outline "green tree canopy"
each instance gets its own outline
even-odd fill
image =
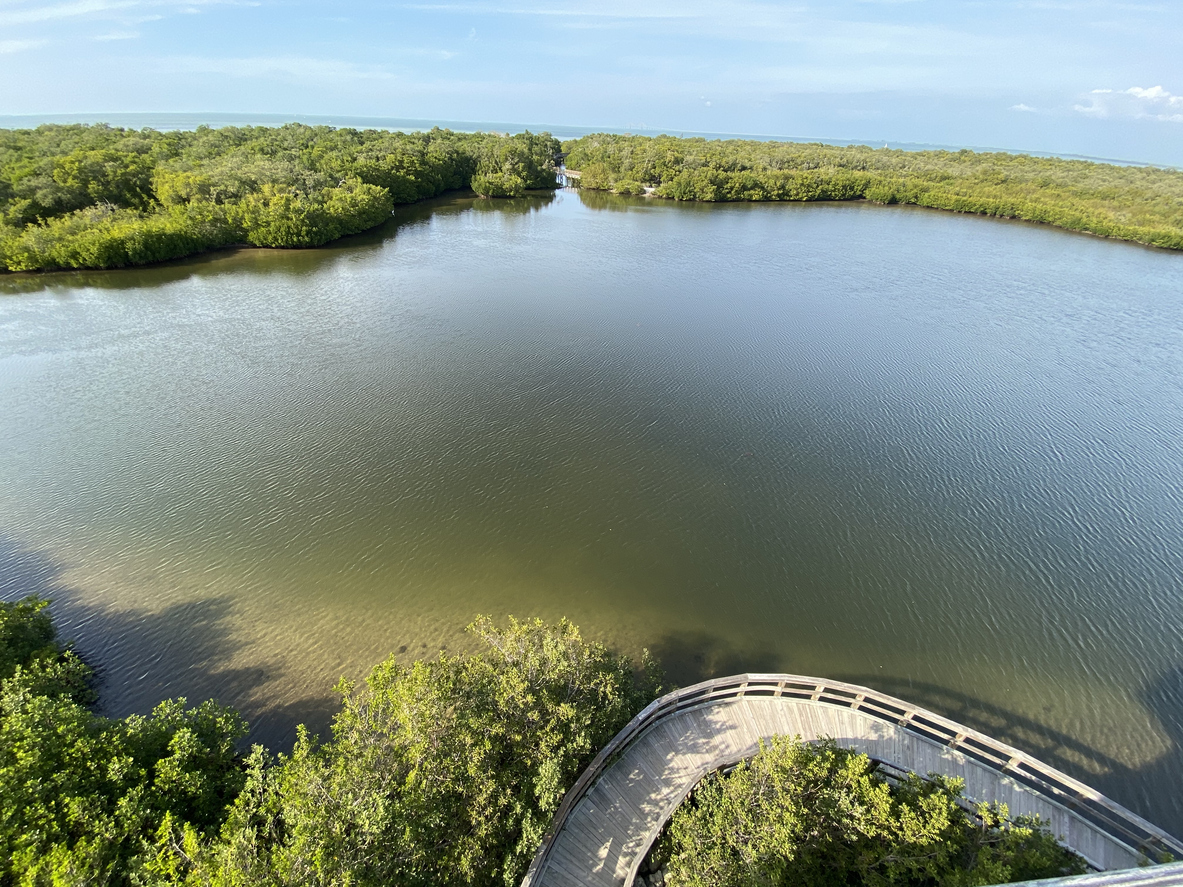
[[[167,260],[235,243],[287,248],[316,246],[384,223],[395,205],[428,198],[450,190],[472,187],[483,196],[518,196],[528,190],[556,187],[554,157],[560,144],[547,134],[465,134],[436,129],[418,134],[291,125],[280,127],[201,127],[193,132],[132,131],[104,126],[43,126],[33,130],[0,130],[0,269],[109,268]]]
[[[17,602],[0,604],[0,680],[5,680],[13,676],[18,667],[28,667],[34,663],[55,659],[61,652],[57,642],[56,630],[47,611],[48,602],[31,596]]]
[[[650,662],[638,671],[632,661],[584,640],[574,625],[511,620],[503,630],[484,617],[469,627],[481,644],[476,654],[441,657],[404,668],[391,659],[373,669],[364,689],[342,685],[343,709],[335,720],[332,740],[323,744],[303,732],[293,752],[243,794],[223,832],[223,842],[197,873],[216,884],[514,885],[521,879],[564,792],[595,754],[657,691]]]
[[[927,780],[911,774],[892,785],[880,775],[868,757],[840,747],[832,739],[814,744],[777,736],[752,759],[725,776],[710,775],[672,816],[656,851],[667,867],[667,882],[673,887],[801,887],[921,885],[963,887],[1084,873],[1083,860],[1061,847],[1036,818],[1021,816],[1011,820],[1006,805],[978,805],[972,814],[965,810],[961,782],[932,774]]]
[[[81,703],[89,701],[90,669],[57,641],[43,601],[31,598],[17,603],[0,603],[0,729],[0,885],[128,884],[128,876],[154,857],[147,840],[166,822],[178,822],[194,833],[214,833],[245,781],[234,745],[246,732],[240,715],[209,701],[189,710],[181,699],[160,704],[150,715],[113,720],[97,716]]]

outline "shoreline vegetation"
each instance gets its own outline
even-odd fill
[[[639,663],[583,638],[571,622],[509,621],[504,628],[481,616],[470,626],[478,651],[401,665],[392,657],[375,667],[361,687],[341,680],[331,738],[318,738],[301,726],[292,752],[276,755],[257,745],[244,755],[245,720],[234,710],[211,701],[166,700],[148,714],[109,719],[94,713],[94,672],[58,638],[44,599],[0,603],[0,885],[147,887],[389,887],[515,887],[526,871],[564,794],[600,749],[662,690],[658,665],[645,654]],[[827,742],[814,746],[784,737],[727,777],[709,777],[675,816],[654,855],[669,887],[732,887],[783,883],[877,887],[963,887],[1082,872],[1083,861],[1059,845],[1043,823],[990,804],[966,811],[960,783],[933,775],[889,784],[864,757]]]
[[[629,195],[645,195],[682,201],[831,201],[862,200],[883,204],[901,204],[1027,221],[1174,250],[1183,249],[1183,171],[1153,167],[1138,167],[995,152],[910,151],[805,143],[595,134],[564,142],[565,165],[578,172],[577,187]]]
[[[672,814],[640,867],[649,874],[637,887],[671,884],[686,887],[718,887],[722,885],[797,885],[801,887],[828,887],[837,883],[876,886],[924,884],[965,887],[1084,874],[1089,870],[1081,857],[1059,845],[1037,816],[1012,815],[1005,804],[967,804],[959,781],[931,773],[926,779],[912,773],[891,781],[884,779],[874,761],[827,738],[811,744],[792,737],[775,736],[752,757],[731,771],[708,774]]]
[[[441,129],[412,133],[305,126],[199,128],[194,131],[129,130],[101,125],[44,125],[32,130],[0,130],[0,268],[10,271],[118,268],[172,260],[236,244],[276,248],[314,247],[386,223],[396,205],[413,203],[450,191],[469,189],[484,197],[518,197],[531,190],[556,188],[555,159],[560,143],[547,134],[459,133]]]
[[[869,201],[1017,219],[1174,250],[1183,250],[1183,171],[1001,153],[898,150],[824,144],[596,134],[561,143],[548,134],[459,133],[447,130],[407,133],[292,124],[276,127],[249,126],[189,131],[130,130],[102,125],[45,125],[29,130],[0,130],[0,271],[98,270],[159,263],[236,245],[276,248],[314,247],[388,222],[394,207],[469,188],[481,197],[511,197],[556,188],[556,161],[565,158],[578,188],[685,201]]]

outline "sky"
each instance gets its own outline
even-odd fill
[[[906,142],[1075,154],[1183,166],[1183,1],[1135,3],[1106,0],[735,0],[432,0],[411,3],[284,0],[0,0],[0,115],[28,115],[183,112],[384,117],[563,125],[639,132],[647,129],[737,133],[871,142]]]

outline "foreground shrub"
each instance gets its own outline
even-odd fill
[[[0,603],[0,660],[12,666],[0,686],[0,884],[42,885],[123,884],[153,856],[147,842],[165,823],[176,823],[193,834],[213,836],[245,780],[234,745],[246,732],[241,716],[210,701],[188,710],[182,700],[161,703],[151,715],[114,720],[97,716],[82,704],[90,699],[89,668],[57,642],[41,601],[31,599],[14,604]]]
[[[672,817],[654,852],[657,864],[664,862],[670,887],[743,887],[761,885],[873,885],[957,885],[963,887],[1084,873],[1084,861],[1058,844],[1037,818],[1022,816],[1011,819],[1005,805],[979,805],[973,815],[963,809],[960,781],[934,775],[926,780],[913,775],[893,786],[879,775],[869,757],[839,747],[831,740],[813,744],[778,736],[749,761],[726,776],[710,775]]]
[[[481,642],[480,652],[467,656],[445,656],[405,668],[390,659],[373,670],[363,690],[343,685],[343,710],[335,720],[332,740],[323,744],[302,732],[292,755],[268,771],[259,761],[215,848],[195,876],[216,884],[513,885],[520,881],[566,789],[596,753],[658,691],[648,668],[637,674],[632,661],[584,640],[571,623],[511,622],[504,630],[481,618],[469,628]]]
[[[631,660],[583,640],[574,625],[513,621],[502,630],[483,618],[469,627],[479,642],[478,652],[400,667],[392,658],[374,669],[362,690],[345,684],[331,739],[321,743],[302,728],[293,753],[275,760],[258,746],[245,761],[235,750],[247,729],[238,713],[209,701],[188,709],[183,699],[161,703],[150,715],[108,720],[89,711],[91,670],[58,642],[43,599],[0,605],[0,885],[50,885],[510,885],[518,883],[565,791],[602,745],[658,692],[649,660],[638,671]]]
[[[34,663],[50,661],[57,658],[62,651],[57,642],[56,632],[46,608],[48,601],[31,597],[14,603],[0,603],[0,680],[10,678],[19,667],[28,667]]]
[[[218,207],[203,205],[188,206],[146,214],[134,209],[122,209],[109,205],[91,207],[10,233],[0,249],[8,268],[13,271],[91,268],[116,268],[169,260],[235,242],[239,237]]]

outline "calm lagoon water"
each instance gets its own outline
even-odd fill
[[[145,711],[164,696],[216,697],[247,712],[256,738],[282,748],[300,721],[324,727],[339,676],[359,677],[390,652],[405,660],[464,645],[463,626],[478,613],[569,618],[622,650],[654,649],[678,683],[746,670],[792,671],[865,683],[945,712],[1045,758],[1177,833],[1183,828],[1183,257],[1043,228],[911,209],[848,205],[687,206],[559,192],[554,198],[501,202],[449,199],[403,211],[387,229],[318,251],[226,253],[165,267],[98,274],[0,277],[0,586],[4,597],[48,593],[66,634],[100,670],[106,712]]]

